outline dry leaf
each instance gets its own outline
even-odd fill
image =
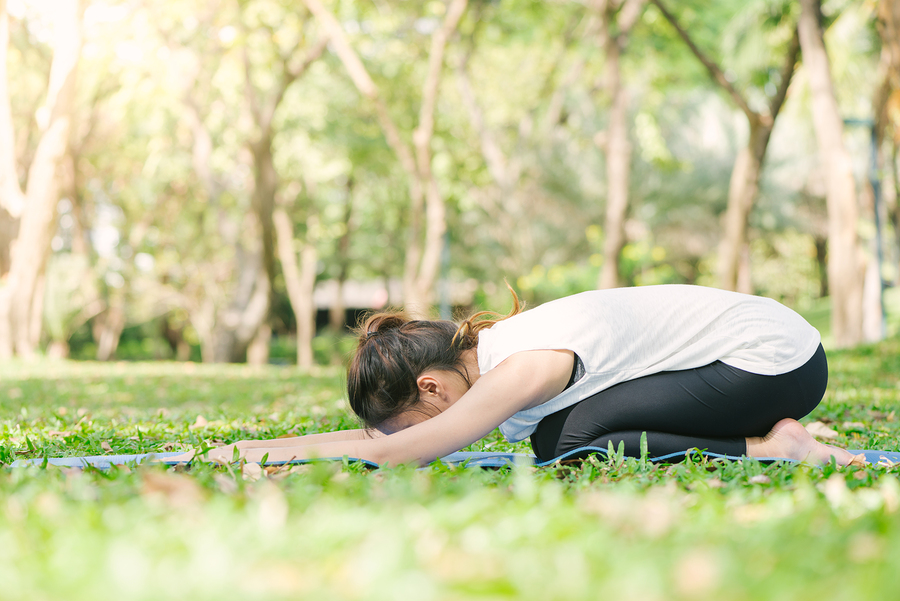
[[[202,415],[198,415],[195,421],[189,428],[192,429],[196,429],[205,427],[208,425],[208,421]]]
[[[865,424],[861,422],[853,422],[847,421],[842,424],[842,429],[847,430],[865,430],[866,428]]]
[[[58,431],[52,430],[47,433],[50,436],[55,436],[66,437],[71,436],[75,433],[68,431]]]
[[[143,474],[141,494],[145,496],[155,496],[162,497],[173,506],[180,507],[195,505],[202,500],[202,491],[194,479],[188,476],[164,472],[148,471]]]
[[[867,466],[866,458],[864,454],[857,454],[859,455],[854,455],[848,465],[850,466],[863,467]]]
[[[159,450],[162,452],[170,452],[174,450],[175,450],[175,446],[176,446],[174,442],[166,442],[161,445]]]
[[[109,443],[105,441],[104,440],[101,444],[101,446],[102,450],[106,452],[112,452],[112,449]]]
[[[749,478],[749,482],[753,484],[767,484],[771,483],[771,478],[765,475],[761,474]]]
[[[830,428],[820,421],[816,421],[810,423],[805,426],[806,430],[814,437],[831,440],[836,438],[840,435],[836,431]]]
[[[263,469],[259,464],[253,463],[245,463],[241,469],[242,476],[245,481],[255,482],[265,475]]]
[[[270,477],[279,475],[282,477],[287,474],[290,470],[291,464],[286,463],[281,465],[269,465],[265,466],[264,471],[266,475]]]

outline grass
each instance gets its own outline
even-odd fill
[[[368,470],[353,465],[325,464],[264,472],[196,465],[186,473],[154,466],[109,471],[0,468],[0,600],[46,599],[316,599],[566,599],[892,599],[900,594],[900,479],[891,467],[844,468],[695,460],[669,467],[614,457],[571,467],[486,470],[448,468]],[[198,444],[350,427],[340,370],[329,367],[308,375],[287,367],[252,368],[240,365],[44,363],[0,365],[0,461],[8,463],[17,458],[187,449]],[[839,445],[897,450],[900,437],[900,339],[830,355],[831,381],[825,401],[809,419],[820,419],[839,432]],[[495,434],[474,448],[527,451],[527,445],[507,445]]]

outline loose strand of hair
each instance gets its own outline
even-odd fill
[[[498,323],[522,312],[525,307],[512,287],[506,282],[505,282],[513,300],[513,305],[509,313],[505,315],[492,311],[487,310],[478,312],[470,316],[463,321],[458,328],[452,340],[454,344],[461,344],[468,348],[476,346],[479,333],[483,330],[491,327]]]

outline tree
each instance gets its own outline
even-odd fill
[[[727,209],[723,219],[724,235],[720,243],[718,274],[720,286],[725,289],[752,293],[750,284],[747,245],[748,218],[758,195],[760,178],[775,121],[785,101],[800,49],[799,38],[795,27],[783,59],[773,90],[766,107],[761,110],[753,109],[746,94],[739,91],[726,75],[723,68],[698,47],[691,35],[666,8],[660,0],[651,0],[707,71],[712,81],[725,92],[746,116],[749,127],[747,144],[736,157],[730,180]],[[779,20],[786,18],[779,15]]]
[[[627,87],[622,80],[621,56],[626,48],[629,33],[644,9],[644,0],[629,0],[619,3],[603,0],[596,0],[593,6],[603,24],[601,38],[605,56],[605,90],[611,99],[604,147],[606,159],[607,191],[604,231],[605,235],[603,253],[604,261],[598,283],[598,289],[613,288],[620,285],[619,258],[625,243],[625,219],[627,211],[630,179],[631,145],[628,139],[628,122],[629,96]]]
[[[317,218],[314,211],[310,212],[307,231],[308,238],[303,248],[299,265],[294,256],[292,223],[284,207],[275,208],[277,195],[281,182],[273,158],[274,118],[289,87],[305,74],[310,65],[322,55],[328,42],[328,35],[320,35],[317,41],[306,48],[303,27],[298,25],[300,40],[290,42],[287,51],[277,47],[268,49],[274,58],[267,57],[262,67],[255,68],[251,59],[251,42],[247,38],[242,47],[246,100],[256,131],[248,138],[247,145],[253,160],[254,184],[252,198],[252,206],[262,230],[263,262],[270,286],[275,276],[275,248],[277,231],[277,248],[291,305],[297,321],[298,366],[309,368],[313,365],[312,340],[315,333],[315,308],[312,295],[315,281],[317,256],[313,235]],[[248,354],[248,362],[263,363],[268,360],[268,336],[263,335],[253,352]],[[257,13],[257,27],[266,39],[277,39],[273,28]],[[267,74],[267,79],[272,79],[272,72],[277,74],[268,90],[253,81],[256,70]]]
[[[837,102],[821,22],[821,6],[819,0],[801,0],[801,13],[798,27],[804,67],[809,79],[814,127],[826,178],[826,200],[828,215],[828,276],[832,305],[832,332],[837,346],[845,348],[862,342],[862,308],[865,261],[857,234],[859,211],[851,162],[843,143],[843,122]]]
[[[10,244],[9,269],[0,285],[0,358],[11,356],[14,351],[21,356],[30,357],[35,353],[40,339],[42,324],[43,280],[52,237],[56,223],[56,206],[59,199],[59,181],[61,164],[65,156],[72,118],[76,72],[82,44],[81,26],[84,7],[80,0],[62,2],[54,24],[53,39],[53,57],[45,102],[38,110],[37,120],[41,133],[28,173],[24,194],[20,186],[10,103],[10,90],[6,70],[9,39],[9,19],[5,0],[0,0],[0,203],[11,218],[18,219],[18,230],[15,240]]]
[[[330,39],[334,49],[360,93],[374,105],[377,118],[388,142],[407,176],[410,198],[410,227],[404,267],[404,304],[413,315],[426,316],[439,270],[441,252],[446,225],[446,207],[432,170],[431,144],[434,131],[434,116],[444,59],[445,49],[467,6],[467,0],[450,0],[443,22],[432,33],[427,72],[423,85],[417,125],[412,134],[412,148],[403,138],[384,101],[383,96],[349,41],[342,27],[331,13],[317,0],[304,0]]]
[[[895,239],[900,243],[900,204],[896,201],[900,193],[900,0],[881,0],[878,5],[877,19],[876,23],[882,45],[879,68],[880,82],[873,100],[873,105],[875,116],[876,145],[879,153],[878,162],[879,168],[884,168],[886,162],[890,164],[889,172],[894,185],[893,223]],[[884,143],[886,139],[891,150],[889,160],[884,155]]]
[[[492,263],[498,265],[503,276],[520,277],[542,261],[545,249],[536,240],[541,237],[539,229],[548,223],[551,214],[561,214],[560,198],[547,195],[542,184],[547,157],[552,156],[556,141],[565,137],[562,132],[567,94],[584,74],[589,53],[580,53],[567,65],[577,34],[593,46],[599,28],[595,14],[584,19],[584,10],[562,20],[564,34],[560,37],[555,30],[550,35],[562,39],[552,54],[545,51],[543,45],[526,44],[515,39],[522,26],[536,29],[549,18],[549,14],[539,11],[523,23],[521,17],[508,24],[502,22],[506,9],[487,14],[483,4],[473,15],[473,30],[465,39],[465,49],[455,67],[458,91],[485,168],[493,186],[485,185],[474,172],[471,193],[477,199],[487,218],[478,226],[501,251]],[[498,88],[517,87],[517,77],[534,82],[532,95],[516,97],[514,110],[502,110],[507,120],[497,123],[490,123],[483,107],[494,108],[506,99],[488,85],[498,73],[505,76]],[[480,36],[487,24],[504,25],[510,30],[509,36],[492,45]],[[526,72],[509,73],[508,64],[514,60],[532,68]],[[458,152],[461,162],[466,162],[466,150],[473,145],[464,139]],[[480,90],[473,84],[473,76],[481,76]],[[551,244],[558,251],[558,239]],[[553,16],[559,18],[559,12],[554,10]]]

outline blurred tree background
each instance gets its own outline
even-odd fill
[[[827,333],[831,346],[850,346],[892,333],[900,315],[900,223],[900,0],[685,0],[411,0],[406,2],[331,0],[0,0],[0,356],[296,362],[302,366],[341,360],[347,329],[362,311],[403,305],[415,315],[447,315],[455,309],[507,307],[504,278],[531,304],[596,287],[681,283],[710,285],[773,297],[799,310]]]

